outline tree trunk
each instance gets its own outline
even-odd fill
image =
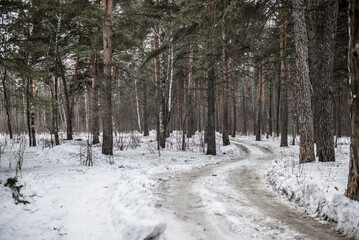
[[[232,131],[232,137],[234,137],[236,136],[237,128],[237,120],[236,97],[236,92],[237,86],[236,82],[234,78],[234,62],[233,57],[230,57],[230,72],[232,87],[231,91],[232,99],[233,116]]]
[[[273,132],[272,121],[272,107],[273,91],[273,81],[271,75],[269,81],[269,101],[268,118],[268,132],[271,137]]]
[[[101,0],[101,9],[105,12],[107,16],[102,20],[103,28],[103,46],[104,50],[103,55],[103,60],[104,66],[103,68],[104,74],[102,102],[103,116],[102,115],[103,127],[103,134],[102,153],[106,155],[113,155],[113,132],[112,109],[112,76],[111,72],[112,64],[112,42],[111,38],[112,32],[112,23],[110,17],[112,14],[112,0]]]
[[[247,116],[246,103],[246,99],[244,87],[242,89],[242,106],[243,122],[243,134],[246,135],[247,135]]]
[[[54,135],[55,141],[55,145],[59,145],[59,136],[58,132],[59,120],[58,114],[59,116],[58,99],[58,77],[57,60],[54,61],[56,61],[55,66],[55,74],[53,83],[53,87],[51,89],[52,101],[53,99],[52,106],[52,132]]]
[[[26,112],[27,126],[29,138],[29,145],[31,148],[32,144],[32,134],[31,129],[30,112],[30,83],[31,81],[29,77],[28,76],[26,87]]]
[[[187,138],[192,137],[195,133],[196,129],[195,122],[195,112],[194,95],[193,97],[195,90],[194,91],[193,74],[193,60],[194,56],[193,45],[192,40],[190,43],[189,64],[188,84],[187,97],[187,117],[188,115],[187,122]]]
[[[315,161],[313,135],[313,122],[311,104],[309,73],[308,60],[308,51],[305,20],[305,5],[303,0],[293,0],[293,10],[294,32],[296,52],[297,80],[296,84],[297,96],[297,102],[299,118],[300,140],[300,145],[299,162],[303,163]]]
[[[223,124],[223,130],[222,134],[223,146],[226,146],[230,144],[229,135],[229,124],[228,124],[231,119],[229,119],[229,91],[228,70],[228,66],[227,45],[227,40],[228,42],[225,23],[225,15],[222,19],[222,56],[223,78],[224,89],[223,94],[223,107],[222,111],[223,120],[222,118]],[[224,0],[224,8],[226,8],[227,4],[226,0]]]
[[[91,132],[92,134],[92,144],[97,144],[100,142],[99,139],[99,115],[98,94],[99,89],[98,70],[98,56],[94,55],[93,57],[92,76],[93,74],[92,83],[92,102],[91,100],[92,110]]]
[[[139,132],[142,133],[141,120],[140,106],[139,103],[138,95],[140,95],[140,91],[139,89],[141,88],[137,87],[137,79],[134,80],[135,88],[135,93],[136,109],[137,123]]]
[[[55,139],[55,145],[59,145],[60,144],[58,130],[59,132],[59,106],[58,87],[59,69],[58,48],[58,35],[60,30],[61,24],[61,15],[56,18],[58,18],[58,22],[56,31],[55,48],[55,70],[53,86],[53,95],[54,93],[53,100],[53,109],[52,107],[53,115],[53,132]]]
[[[312,103],[314,132],[314,141],[317,142],[319,130],[318,123],[319,115],[321,115],[319,111],[320,106],[318,105],[320,104],[318,100],[319,99],[318,90],[321,84],[319,68],[319,50],[318,43],[319,39],[318,35],[317,22],[318,20],[315,13],[317,12],[316,7],[316,1],[310,0],[306,0],[307,12],[307,21],[306,21],[308,41],[308,47],[309,67],[310,75],[309,73],[311,83],[313,88]]]
[[[31,146],[35,147],[36,145],[36,140],[35,123],[35,107],[34,100],[36,96],[36,80],[33,78],[31,82],[32,89],[31,90],[31,99],[32,101],[30,105],[30,121],[31,139]]]
[[[258,96],[257,117],[256,122],[257,122],[255,127],[256,129],[256,141],[260,141],[261,139],[261,117],[262,99],[262,63],[260,59],[259,62],[258,78],[259,76],[258,89]]]
[[[348,51],[349,79],[351,90],[351,134],[350,155],[350,159],[348,179],[348,184],[346,192],[346,196],[354,200],[359,201],[359,96],[359,29],[359,5],[358,1],[354,0],[349,0],[349,47]]]
[[[297,106],[296,97],[297,99],[296,92],[296,86],[294,77],[293,68],[294,67],[291,67],[291,77],[292,89],[293,104],[292,125],[292,145],[295,145],[295,143],[297,132],[298,131],[297,128],[298,128],[297,125],[298,120],[297,117]],[[291,63],[291,66],[293,65]]]
[[[288,146],[288,79],[287,72],[286,49],[287,42],[286,31],[286,18],[284,10],[280,14],[280,46],[281,68],[281,73],[280,77],[281,81],[280,107],[280,115],[281,137],[281,142],[279,146],[284,147]]]
[[[276,136],[279,137],[279,131],[280,133],[279,125],[280,127],[279,123],[280,119],[279,121],[280,111],[280,101],[281,85],[279,81],[278,84],[277,89],[277,93],[276,110]]]
[[[172,35],[172,28],[170,32],[169,43],[169,48],[168,67],[169,77],[168,98],[167,105],[166,124],[167,126],[166,137],[169,137],[170,135],[170,123],[172,112],[172,103],[173,105],[172,96],[173,83],[174,75],[174,54],[173,45],[172,40],[173,42]],[[172,12],[171,10],[171,14],[172,16]],[[171,3],[173,2],[171,1],[170,1]]]
[[[143,89],[143,126],[144,136],[149,136],[148,121],[148,116],[147,91],[147,82],[145,78],[143,73],[141,73],[141,77]],[[143,40],[141,47],[141,54],[142,62],[143,64],[145,60],[144,51],[144,42]]]
[[[5,69],[2,80],[3,85],[3,89],[4,99],[6,113],[7,119],[8,132],[9,132],[10,139],[13,139],[13,135],[11,121],[11,116],[10,99],[8,95],[6,84],[6,77],[7,73],[6,69]]]
[[[165,58],[164,53],[161,53],[159,57],[159,82],[160,84],[159,89],[160,107],[159,114],[160,124],[159,128],[160,132],[159,137],[159,144],[162,149],[166,148],[165,147],[167,132],[167,119],[166,92],[166,85],[165,68],[164,64]],[[159,46],[162,46],[164,42],[165,34],[165,33],[161,25],[159,28]]]
[[[208,69],[207,90],[207,104],[208,108],[207,113],[207,154],[214,155],[216,155],[216,150],[215,129],[215,102],[216,86],[214,64],[213,56],[210,56]]]
[[[72,120],[72,113],[70,105],[69,95],[67,87],[67,83],[66,81],[64,67],[62,63],[62,60],[60,56],[60,53],[58,52],[57,56],[60,69],[60,73],[63,85],[64,98],[65,102],[66,123],[66,126],[67,140],[71,140],[73,139]]]
[[[338,138],[342,137],[342,133],[341,128],[342,124],[341,119],[341,90],[339,89],[338,97],[337,102],[337,107],[336,111],[337,117],[337,130],[336,135],[337,133],[337,138]]]
[[[156,95],[155,103],[156,109],[156,128],[157,132],[156,136],[157,144],[157,150],[160,150],[160,111],[159,107],[160,103],[159,104],[160,94],[160,65],[159,58],[157,55],[154,59],[155,75]],[[159,47],[159,41],[157,28],[155,28],[154,35],[154,48],[156,51]]]
[[[315,111],[319,113],[317,121],[318,133],[316,141],[317,145],[317,155],[322,162],[335,161],[335,159],[333,129],[333,98],[332,92],[334,59],[335,39],[337,27],[338,5],[338,0],[328,0],[326,10],[326,18],[323,37],[321,53],[321,59],[320,84],[318,84],[318,92],[313,94],[318,94],[317,102]]]

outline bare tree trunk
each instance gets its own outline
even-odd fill
[[[99,139],[99,115],[98,94],[99,89],[98,72],[98,56],[94,55],[93,57],[92,76],[93,74],[92,83],[92,99],[91,103],[92,107],[92,117],[91,126],[92,140],[92,144],[97,144],[100,142]]]
[[[172,28],[170,32],[169,43],[169,50],[168,65],[169,79],[168,96],[167,107],[166,122],[167,126],[166,137],[169,137],[170,129],[170,127],[169,126],[172,114],[172,103],[173,105],[172,96],[173,83],[174,75],[174,54],[173,45],[172,40],[173,42],[172,35]],[[172,0],[170,0],[170,3],[172,3]],[[172,16],[172,12],[171,10],[171,14]]]
[[[76,62],[74,75],[72,88],[71,95],[71,99],[70,112],[69,116],[70,116],[72,120],[71,119],[72,125],[74,121],[74,117],[75,99],[75,94],[77,90],[78,86],[78,78],[79,60],[80,58],[78,54]],[[77,122],[77,129],[79,129],[79,123]],[[79,114],[77,114],[77,120],[79,119]]]
[[[272,122],[272,107],[273,91],[273,81],[272,76],[269,76],[269,101],[268,118],[268,130],[269,136],[272,136],[273,131]]]
[[[36,140],[35,123],[35,107],[34,100],[36,96],[36,80],[33,78],[31,82],[32,89],[31,90],[31,99],[32,101],[30,105],[30,121],[31,139],[31,146],[36,146]],[[34,66],[33,67],[34,69]]]
[[[280,77],[281,81],[280,107],[280,112],[281,140],[280,147],[284,147],[288,146],[288,79],[287,72],[286,49],[287,42],[286,31],[286,17],[283,9],[280,14],[280,45],[281,67],[281,73]]]
[[[280,101],[281,85],[279,81],[278,84],[276,91],[277,89],[277,93],[276,110],[276,136],[279,137],[279,133],[280,131],[279,126],[280,106]]]
[[[157,117],[156,125],[157,133],[156,137],[157,143],[157,149],[160,150],[160,111],[159,107],[160,103],[159,104],[160,92],[160,65],[159,58],[158,56],[154,58],[155,71],[155,75],[156,95],[156,119]],[[155,28],[154,35],[154,48],[156,51],[159,47],[159,44],[158,33],[156,29]]]
[[[342,123],[341,120],[341,113],[342,115],[341,110],[341,90],[339,90],[337,104],[337,110],[336,115],[337,113],[337,138],[338,138],[342,137],[341,124]]]
[[[193,45],[192,40],[190,43],[189,64],[188,84],[187,97],[187,117],[188,115],[187,122],[187,137],[192,137],[195,133],[196,129],[195,122],[195,112],[194,95],[193,97],[195,90],[194,91],[193,74],[193,60],[194,56]]]
[[[236,94],[237,86],[236,82],[234,78],[234,62],[233,57],[230,57],[229,60],[230,68],[230,72],[232,87],[231,91],[232,99],[233,122],[232,125],[232,137],[235,137],[237,130],[237,112],[236,105],[237,103],[236,98]]]
[[[354,200],[359,201],[359,96],[359,29],[359,5],[358,1],[354,0],[349,0],[349,44],[348,55],[349,77],[349,81],[351,89],[351,134],[350,155],[350,159],[348,179],[348,184],[346,192],[346,196]]]
[[[138,95],[140,95],[139,93],[139,89],[141,89],[137,87],[137,79],[135,79],[135,93],[136,109],[137,123],[139,131],[140,132],[142,133],[141,120],[140,107],[139,102]]]
[[[31,148],[32,144],[32,134],[31,129],[30,112],[30,83],[31,81],[29,77],[28,76],[26,87],[26,114],[27,126],[29,138],[29,145]]]
[[[296,86],[294,76],[295,76],[293,72],[293,67],[292,67],[291,68],[291,79],[292,87],[293,105],[292,123],[292,145],[295,145],[295,142],[298,129],[297,122],[298,122],[297,113],[297,104],[296,97],[297,99],[296,92]],[[292,63],[291,65],[292,66]]]
[[[54,135],[55,141],[55,145],[59,145],[59,136],[58,131],[59,121],[58,117],[59,113],[58,104],[58,73],[57,66],[55,66],[55,74],[53,82],[51,89],[52,101],[52,132]],[[57,65],[57,63],[54,64]]]
[[[319,108],[320,108],[318,99],[319,97],[318,93],[321,82],[319,68],[319,44],[317,24],[316,9],[317,5],[316,1],[310,0],[306,0],[307,14],[307,21],[306,21],[308,41],[308,49],[310,78],[312,85],[313,89],[312,102],[313,113],[314,137],[314,141],[317,142],[319,130],[318,124],[319,114],[320,116]]]
[[[309,72],[308,61],[308,52],[306,31],[305,18],[305,5],[303,0],[293,0],[293,12],[294,30],[295,44],[297,57],[296,61],[297,69],[297,83],[296,87],[297,91],[297,102],[299,118],[300,140],[300,147],[299,162],[303,163],[315,161],[314,151],[313,130],[313,121],[311,108]]]
[[[165,61],[164,57],[164,53],[161,53],[159,57],[159,81],[160,85],[159,88],[160,108],[159,112],[160,126],[159,128],[160,132],[159,144],[162,149],[166,148],[165,147],[167,132],[167,116],[166,95],[166,83],[165,70],[164,61]],[[165,33],[161,25],[159,28],[159,46],[162,46],[164,42],[165,37]]]
[[[223,146],[226,146],[230,144],[229,135],[229,124],[228,124],[230,120],[228,115],[229,109],[229,91],[228,70],[228,66],[227,45],[227,35],[225,27],[225,19],[223,16],[222,21],[222,52],[223,80],[224,85],[223,100],[223,106],[222,111],[223,117],[222,121],[223,121],[223,130],[222,134]],[[224,7],[226,7],[226,0],[224,0]]]
[[[141,77],[143,89],[143,124],[144,136],[149,136],[148,121],[148,116],[147,91],[147,82],[143,74],[142,72]],[[144,51],[144,42],[142,42],[141,49],[141,54],[142,62],[143,64],[145,60]]]
[[[112,65],[112,39],[111,41],[112,29],[111,31],[112,23],[110,17],[112,14],[112,0],[101,0],[101,9],[105,12],[107,16],[102,20],[103,28],[103,46],[104,50],[103,55],[104,69],[103,67],[104,74],[102,102],[103,116],[102,115],[103,125],[103,134],[102,153],[106,155],[113,155],[113,130],[112,107],[112,75],[111,71]]]
[[[321,53],[321,70],[320,74],[321,80],[318,86],[318,98],[316,99],[318,102],[316,112],[319,112],[317,121],[318,133],[316,141],[317,145],[317,155],[322,162],[335,161],[335,159],[333,129],[333,96],[332,92],[334,59],[335,39],[337,27],[338,5],[338,0],[327,0],[326,15]]]
[[[60,73],[63,85],[64,98],[65,102],[66,123],[67,140],[71,140],[73,139],[72,120],[72,111],[70,105],[69,95],[68,91],[67,86],[65,75],[64,67],[62,63],[62,60],[60,56],[60,53],[58,52],[57,56],[60,69]]]
[[[213,56],[210,56],[209,64],[208,69],[207,90],[207,104],[208,108],[207,113],[207,146],[207,154],[214,155],[216,155],[216,151],[215,130],[215,100],[216,86],[214,64]]]
[[[10,139],[13,139],[13,135],[11,121],[11,113],[10,102],[10,98],[9,98],[7,89],[6,84],[6,79],[7,73],[6,69],[4,70],[2,81],[3,85],[3,89],[4,99],[5,107],[7,119],[8,132],[9,132]]]
[[[262,60],[260,60],[259,65],[258,76],[259,74],[258,91],[257,117],[256,122],[257,122],[256,127],[256,141],[260,141],[261,139],[261,117],[262,99],[262,75],[263,77],[262,68]]]

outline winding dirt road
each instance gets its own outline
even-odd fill
[[[161,200],[157,207],[166,215],[167,227],[165,238],[169,240],[186,239],[206,240],[249,239],[345,239],[345,237],[337,233],[330,227],[310,218],[304,213],[297,210],[275,194],[264,180],[264,168],[267,161],[276,156],[273,150],[256,144],[237,141],[233,142],[241,151],[242,155],[233,161],[205,167],[187,172],[178,172],[170,176],[162,176],[159,192]]]

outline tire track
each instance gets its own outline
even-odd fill
[[[323,224],[290,207],[281,199],[273,193],[264,181],[264,171],[265,163],[271,158],[275,157],[275,153],[272,149],[259,145],[236,140],[232,141],[240,150],[243,154],[234,161],[208,166],[188,172],[178,172],[166,181],[162,181],[159,191],[162,199],[160,204],[162,211],[166,212],[168,219],[168,230],[167,239],[254,239],[346,239],[328,226]],[[181,233],[180,237],[176,237],[177,233]]]

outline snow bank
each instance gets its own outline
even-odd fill
[[[280,157],[270,162],[267,167],[267,178],[276,190],[287,196],[289,200],[295,202],[304,207],[307,213],[313,217],[318,217],[323,220],[333,223],[338,231],[341,231],[351,237],[359,238],[359,202],[353,201],[344,196],[347,183],[347,179],[349,159],[349,139],[345,138],[341,139],[336,150],[336,162],[326,163],[316,162],[298,165],[298,156],[299,146],[292,146],[280,149],[281,153]]]
[[[93,167],[88,167],[81,165],[86,157],[86,140],[89,136],[85,134],[76,135],[72,141],[65,141],[63,134],[61,145],[50,148],[49,135],[38,135],[38,146],[25,149],[22,171],[18,184],[24,185],[21,191],[24,197],[30,204],[15,204],[10,188],[4,186],[6,179],[15,175],[16,155],[18,140],[11,141],[4,136],[0,136],[0,151],[2,151],[0,161],[0,236],[1,240],[26,239],[109,239],[131,240],[146,239],[163,239],[162,234],[166,229],[166,224],[155,205],[157,200],[154,194],[156,182],[151,178],[159,173],[188,170],[223,161],[228,161],[239,153],[235,146],[222,147],[218,138],[218,156],[208,156],[204,153],[203,134],[198,132],[193,138],[186,139],[186,151],[181,151],[181,133],[175,132],[168,140],[166,149],[160,152],[156,150],[155,132],[151,131],[147,138],[138,133],[121,133],[114,137],[114,157],[107,157],[101,154],[101,145],[92,146]]]

